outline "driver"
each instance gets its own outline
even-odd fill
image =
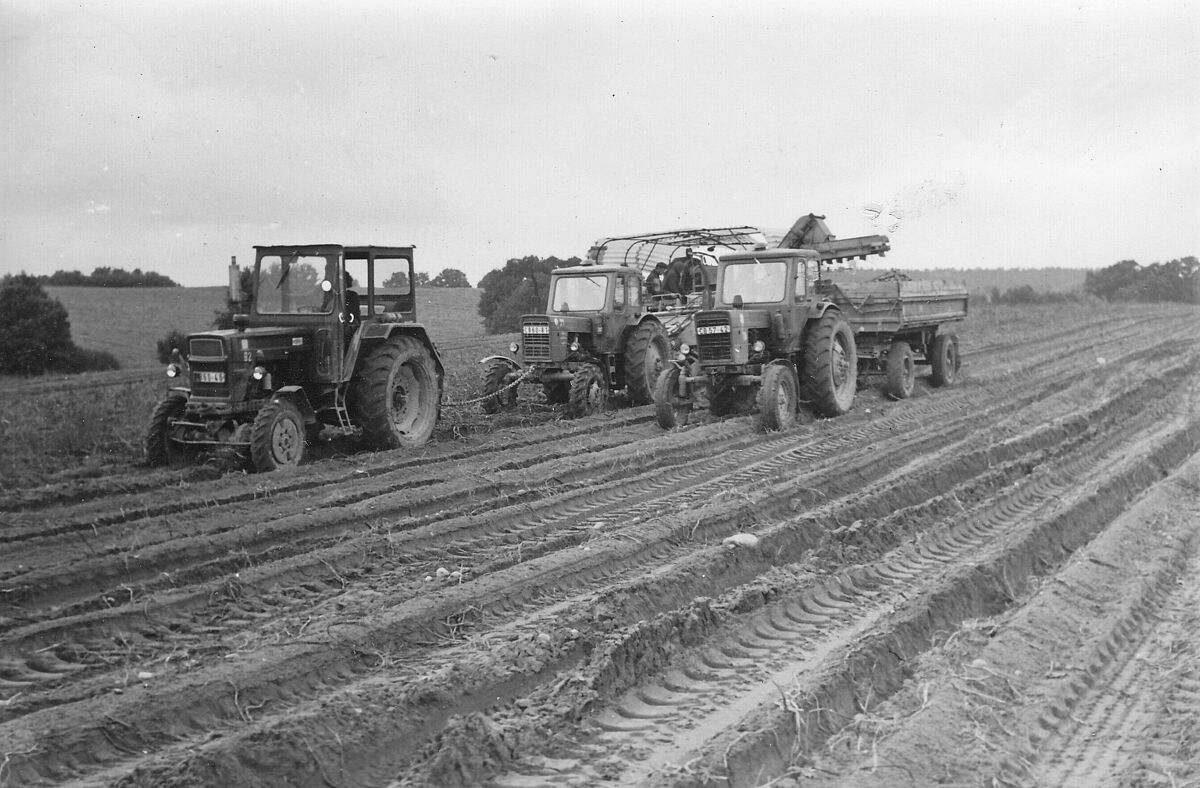
[[[353,289],[354,285],[354,280],[349,272],[344,272],[344,287],[345,301],[344,322],[352,329],[356,326],[359,321],[361,313],[361,302],[358,293]]]

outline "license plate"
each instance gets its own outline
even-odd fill
[[[225,383],[225,372],[221,371],[197,371],[197,378],[199,383]]]
[[[523,327],[523,333],[528,334],[549,334],[549,329],[548,325],[528,324]]]

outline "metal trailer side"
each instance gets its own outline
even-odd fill
[[[890,277],[867,282],[824,282],[820,285],[841,311],[855,334],[859,362],[864,371],[880,371],[892,344],[898,340],[906,341],[923,363],[927,363],[934,338],[946,329],[945,324],[964,320],[968,313],[968,291],[963,283],[943,280],[909,280],[902,277]]]

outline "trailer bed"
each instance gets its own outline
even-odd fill
[[[839,307],[855,333],[896,334],[915,329],[933,327],[946,322],[962,320],[968,315],[968,291],[963,283],[941,280],[911,280],[890,278],[865,282],[822,282],[820,286]]]

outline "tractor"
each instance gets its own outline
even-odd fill
[[[711,304],[715,266],[719,252],[750,248],[764,238],[754,227],[687,229],[599,239],[589,250],[585,264],[552,270],[545,313],[522,316],[520,340],[510,344],[511,356],[491,356],[484,359],[482,408],[489,414],[515,406],[519,384],[539,384],[550,404],[565,404],[568,416],[579,417],[602,411],[613,391],[624,389],[631,405],[651,404],[656,379],[669,360],[673,345],[690,340],[691,315]]]
[[[257,246],[250,293],[243,293],[236,257],[230,267],[230,302],[246,304],[246,312],[233,315],[233,328],[190,334],[183,349],[175,348],[165,374],[175,383],[153,411],[145,438],[145,455],[150,466],[178,465],[193,461],[202,452],[230,448],[249,458],[255,471],[267,471],[301,464],[309,446],[327,426],[344,434],[360,434],[367,444],[379,448],[413,448],[428,442],[439,415],[445,368],[424,326],[417,321],[413,247],[319,245]]]
[[[809,214],[800,218],[775,249],[760,248],[721,255],[716,276],[715,309],[699,311],[694,317],[695,343],[682,345],[677,358],[663,368],[654,391],[657,421],[664,430],[687,424],[699,393],[706,393],[710,412],[716,417],[757,407],[760,425],[768,430],[784,429],[795,423],[802,402],[821,416],[839,416],[851,410],[860,377],[885,372],[888,395],[899,400],[912,395],[917,364],[930,365],[933,386],[953,384],[960,366],[958,339],[948,326],[967,317],[968,293],[960,283],[912,280],[895,272],[864,283],[836,283],[828,274],[832,266],[891,250],[886,235],[839,239],[830,234],[821,216]]]

